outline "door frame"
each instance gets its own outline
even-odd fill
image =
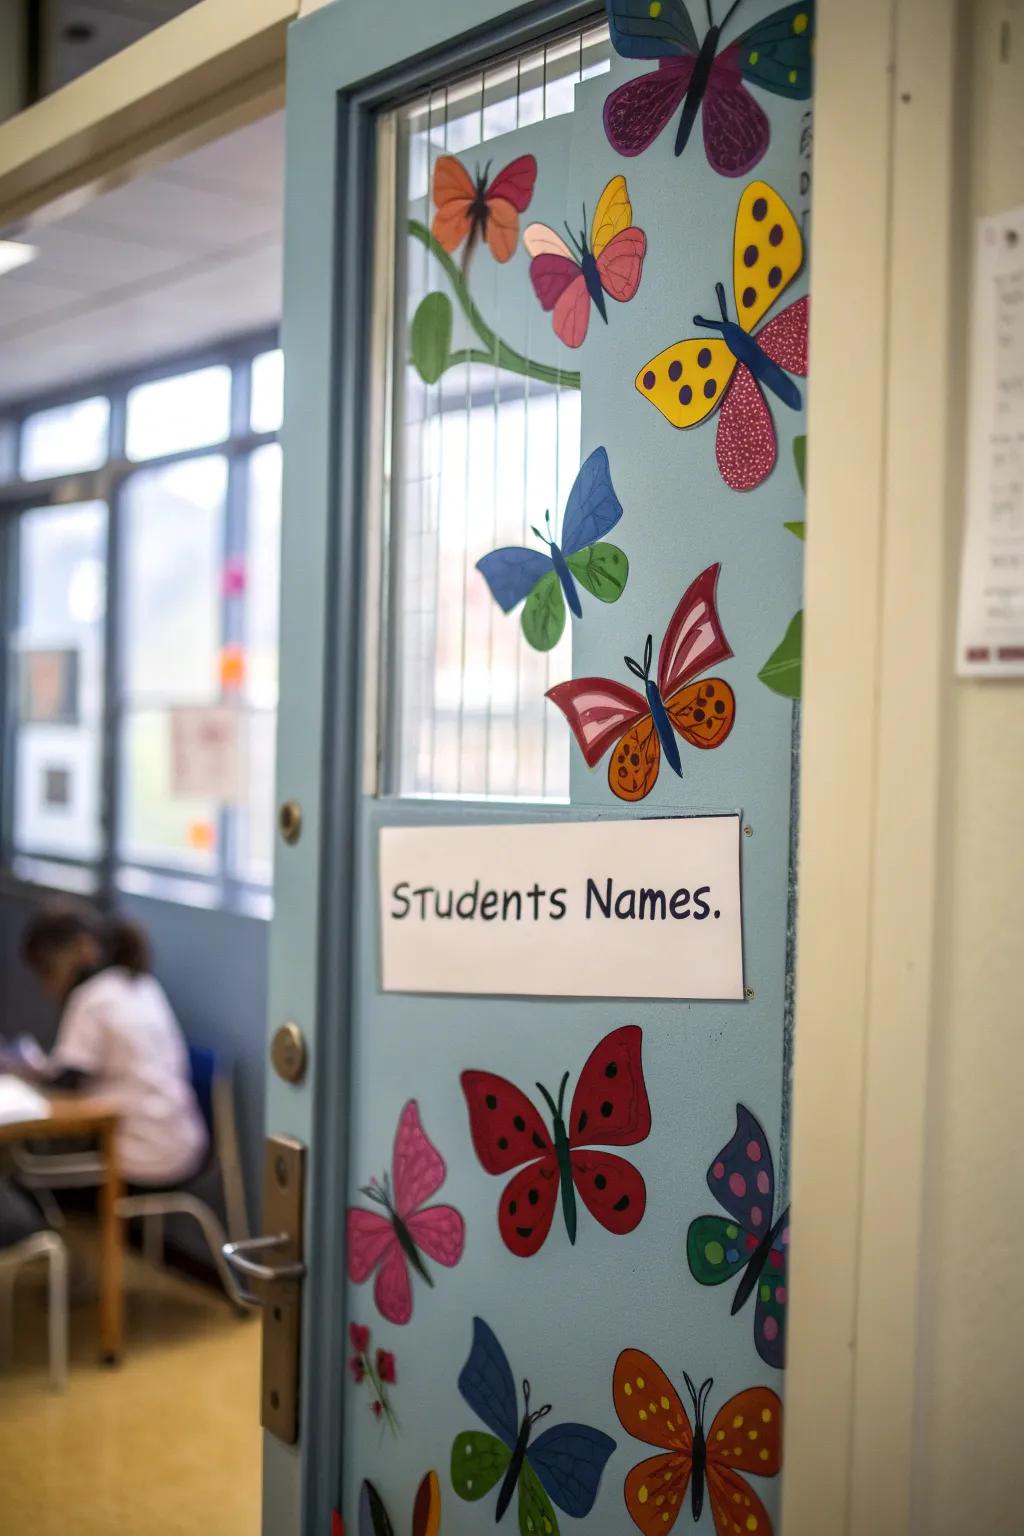
[[[965,238],[954,217],[965,137],[960,0],[818,0],[813,214],[811,355],[830,364],[811,371],[809,438],[792,1182],[794,1213],[786,1407],[785,1536],[905,1536],[912,1527],[913,1465],[917,1420],[919,1268],[926,1167],[926,1126],[943,759],[942,722],[953,669],[948,549],[962,480],[955,403],[953,294]]]
[[[286,355],[277,802],[296,800],[302,808],[302,832],[296,844],[277,844],[268,985],[268,1036],[285,1020],[298,1022],[309,1042],[309,1067],[304,1081],[293,1086],[267,1074],[266,1131],[293,1135],[309,1145],[303,1361],[334,1361],[333,1369],[302,1373],[299,1446],[264,1436],[264,1532],[321,1534],[335,1498],[342,1429],[343,1280],[333,1259],[341,1251],[347,1178],[344,1105],[347,1077],[354,870],[343,857],[325,857],[324,849],[353,849],[357,796],[362,792],[364,755],[353,750],[366,717],[364,694],[368,671],[361,636],[377,605],[364,588],[369,482],[364,443],[375,423],[363,383],[371,362],[372,257],[362,231],[372,227],[374,113],[455,67],[470,69],[498,50],[518,48],[558,28],[600,16],[600,0],[535,0],[526,6],[492,0],[393,0],[386,29],[381,27],[378,0],[349,0],[314,11],[288,32],[283,347]]]

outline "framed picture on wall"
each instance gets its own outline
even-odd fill
[[[23,723],[77,725],[79,718],[79,652],[75,649],[36,649],[23,651],[21,659],[21,717]]]

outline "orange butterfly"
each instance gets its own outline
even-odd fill
[[[531,153],[511,162],[488,184],[489,163],[473,180],[461,162],[452,155],[441,156],[435,164],[432,193],[436,211],[432,225],[433,236],[450,255],[466,240],[462,261],[464,272],[476,243],[483,236],[496,260],[504,264],[512,257],[518,238],[518,214],[525,211],[531,200],[537,173],[537,161]]]
[[[705,568],[685,592],[672,616],[660,647],[656,676],[652,676],[653,636],[647,636],[643,664],[626,656],[626,666],[644,685],[644,695],[616,680],[597,677],[574,678],[548,689],[546,695],[564,714],[589,767],[593,768],[614,742],[608,769],[608,786],[618,798],[634,803],[646,797],[656,784],[662,758],[682,778],[682,762],[673,731],[691,746],[709,751],[721,745],[732,730],[737,705],[730,685],[719,677],[694,682],[697,675],[733,655],[717,615],[716,594],[719,564]]]
[[[698,1390],[684,1371],[684,1380],[694,1410],[695,1432],[676,1390],[658,1364],[642,1350],[626,1349],[618,1356],[613,1375],[614,1404],[622,1426],[635,1437],[661,1449],[661,1453],[638,1464],[627,1475],[623,1491],[628,1512],[643,1536],[660,1536],[670,1530],[682,1508],[690,1486],[693,1520],[700,1520],[706,1488],[718,1536],[772,1536],[771,1518],[742,1472],[774,1477],[781,1466],[782,1404],[775,1391],[762,1387],[747,1388],[727,1401],[705,1433],[704,1410],[714,1379],[708,1378]]]

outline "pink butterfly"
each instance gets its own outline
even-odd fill
[[[553,328],[562,342],[573,349],[581,345],[587,334],[592,301],[607,324],[605,292],[618,302],[630,301],[638,289],[646,250],[646,233],[631,224],[632,211],[625,179],[620,175],[609,181],[601,195],[593,218],[588,246],[585,228],[577,240],[566,225],[573,251],[557,233],[542,223],[531,224],[524,232],[523,243],[532,258],[529,275],[544,311],[553,311]]]
[[[416,1100],[409,1100],[400,1116],[394,1142],[391,1179],[385,1174],[381,1183],[374,1179],[359,1192],[383,1208],[385,1215],[354,1206],[348,1208],[346,1230],[348,1275],[352,1282],[360,1285],[377,1268],[373,1299],[385,1319],[399,1325],[409,1322],[413,1309],[410,1266],[431,1286],[434,1282],[422,1258],[423,1254],[450,1268],[458,1262],[464,1249],[465,1231],[462,1215],[449,1205],[421,1206],[440,1188],[446,1177],[446,1164],[422,1128]]]

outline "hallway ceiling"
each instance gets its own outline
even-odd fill
[[[38,247],[38,258],[0,277],[0,404],[57,391],[97,376],[202,347],[245,332],[278,324],[280,316],[284,116],[278,112],[97,198],[65,218],[16,236]]]

